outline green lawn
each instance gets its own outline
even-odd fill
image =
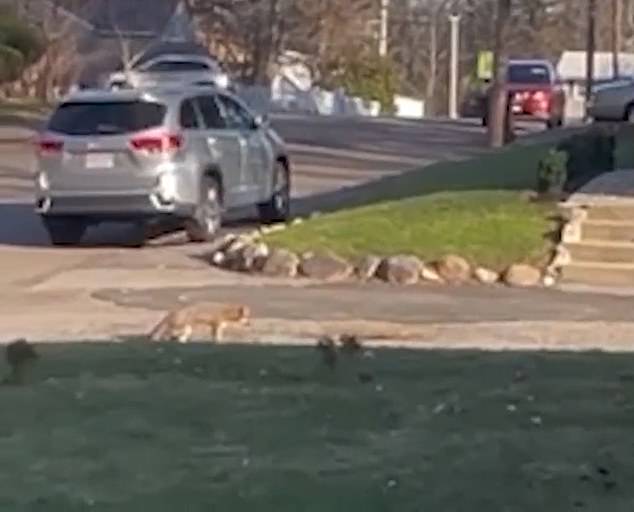
[[[522,192],[535,189],[538,162],[552,146],[552,142],[527,145],[516,145],[466,161],[437,163],[422,169],[361,186],[347,197],[345,208],[266,236],[265,240],[274,246],[285,247],[298,252],[311,251],[333,251],[339,255],[353,259],[366,254],[391,255],[402,253],[415,254],[430,262],[447,253],[457,253],[469,259],[475,264],[485,265],[500,270],[512,263],[523,261],[543,264],[553,244],[548,236],[554,227],[552,220],[553,205],[533,204],[522,198]]]
[[[546,235],[554,229],[554,223],[549,219],[554,211],[552,205],[532,203],[522,198],[518,192],[506,191],[466,191],[426,195],[332,213],[266,236],[265,240],[274,246],[287,247],[299,253],[311,250],[331,250],[352,260],[364,254],[391,255],[404,253],[417,255],[427,261],[433,261],[448,253],[457,253],[478,264],[501,270],[512,263],[523,261],[542,263],[549,252],[552,243]]]
[[[633,478],[634,356],[377,351],[374,358],[345,359],[334,372],[321,365],[313,349],[222,347],[203,345],[85,345],[41,346],[41,358],[30,386],[0,388],[0,510],[9,512],[136,511],[250,511],[291,512],[408,511],[433,510],[454,512],[562,510],[634,511]],[[527,379],[515,381],[518,369]],[[373,378],[372,382],[357,377],[361,373]]]

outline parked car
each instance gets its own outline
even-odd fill
[[[565,116],[566,94],[561,82],[553,65],[548,60],[511,60],[508,65],[507,88],[510,98],[512,111],[515,119],[544,122],[549,129],[563,125]],[[482,121],[483,126],[488,125],[488,101],[492,90],[489,86],[484,93]]]
[[[112,89],[143,87],[149,87],[161,85],[202,85],[213,86],[228,89],[232,86],[228,75],[224,72],[218,62],[212,58],[199,55],[175,54],[164,54],[147,61],[127,72],[119,72],[111,75],[107,86]]]
[[[266,223],[284,221],[289,216],[291,172],[289,158],[283,141],[264,118],[254,115],[239,98],[228,92],[206,87],[163,87],[110,91],[91,91],[79,92],[67,98],[55,109],[37,143],[36,208],[54,245],[73,245],[79,242],[88,226],[108,221],[124,221],[144,225],[147,221],[164,217],[183,220],[190,241],[201,242],[213,239],[220,227],[224,210],[256,204],[261,220]]]
[[[623,121],[634,122],[634,78],[630,77],[596,85],[593,89],[593,93],[588,104],[588,113],[595,121]]]

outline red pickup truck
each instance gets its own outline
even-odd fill
[[[512,111],[516,119],[544,122],[549,129],[564,125],[566,96],[554,66],[548,60],[511,60],[508,65],[507,88],[510,98]],[[488,106],[488,101],[491,89],[489,88],[484,95],[482,121],[483,126],[487,126]]]

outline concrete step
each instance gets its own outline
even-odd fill
[[[630,222],[609,220],[586,220],[582,226],[582,240],[599,240],[629,242],[634,242],[634,221]]]
[[[579,262],[592,261],[597,262],[634,264],[634,243],[630,242],[619,242],[600,240],[582,240],[582,242],[565,244],[569,251],[573,262]]]
[[[619,286],[623,287],[634,286],[634,263],[629,264],[617,263],[591,262],[575,262],[562,269],[562,283],[569,283],[599,286]]]
[[[587,207],[588,215],[587,220],[592,221],[617,221],[634,222],[634,204],[627,202],[629,203],[609,204],[602,204],[592,205]]]

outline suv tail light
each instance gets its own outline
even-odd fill
[[[546,91],[535,91],[532,95],[532,99],[537,102],[546,102],[550,100],[550,95],[551,94]]]
[[[51,155],[61,153],[63,150],[64,145],[63,141],[62,141],[48,137],[42,137],[37,140],[35,144],[37,152],[41,155]]]
[[[173,153],[181,149],[183,143],[183,139],[182,135],[159,131],[149,131],[138,134],[130,140],[130,147],[135,151],[151,154],[164,154]]]

